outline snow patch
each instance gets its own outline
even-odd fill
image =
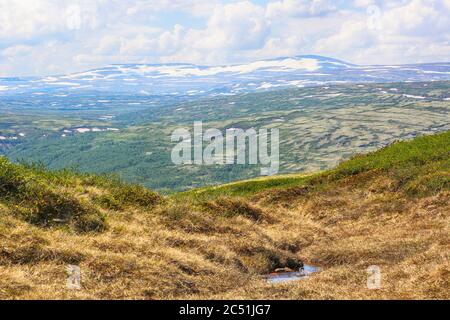
[[[420,96],[415,95],[403,94],[404,97],[416,99],[426,99],[426,97]]]
[[[174,77],[201,76],[210,76],[225,73],[245,74],[254,72],[260,70],[284,72],[283,71],[301,70],[314,71],[320,69],[320,65],[317,59],[296,59],[288,58],[281,60],[258,61],[246,64],[228,66],[210,67],[202,68],[191,65],[173,66],[141,66],[137,71],[144,74],[147,73],[156,73],[163,74]],[[122,72],[131,70],[128,69],[120,68]]]

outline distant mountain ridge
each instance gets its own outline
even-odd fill
[[[303,56],[284,57],[241,64],[214,66],[200,66],[192,64],[177,63],[163,64],[117,64],[73,74],[35,78],[0,78],[0,95],[19,94],[27,93],[39,95],[50,94],[70,94],[82,91],[98,91],[131,92],[144,95],[174,95],[205,96],[224,95],[269,90],[286,87],[302,87],[344,83],[407,82],[450,80],[450,63],[435,63],[400,65],[383,65],[364,66],[352,64],[332,58],[313,55],[301,55]]]

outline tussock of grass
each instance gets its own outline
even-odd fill
[[[145,209],[149,209],[155,206],[162,201],[162,197],[156,193],[139,185],[134,185],[117,182],[113,185],[108,187],[108,192],[96,197],[95,202],[99,203],[104,208],[114,210],[123,210],[130,206],[139,207]]]
[[[205,208],[216,214],[222,215],[226,217],[231,217],[242,216],[250,219],[256,221],[260,221],[263,217],[263,210],[256,206],[241,198],[221,197],[216,199],[209,201],[204,204]]]

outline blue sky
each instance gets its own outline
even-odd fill
[[[261,59],[304,54],[315,54],[328,56],[359,64],[395,64],[425,62],[450,61],[450,0],[352,0],[348,1],[310,0],[264,0],[242,1],[194,0],[0,0],[0,76],[64,74],[114,63],[150,63],[187,62],[206,65],[238,63]]]

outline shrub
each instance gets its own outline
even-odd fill
[[[106,190],[105,194],[99,196],[95,199],[98,204],[105,208],[113,210],[122,210],[129,206],[136,206],[141,208],[150,209],[162,202],[162,197],[158,194],[142,186],[116,182]]]

